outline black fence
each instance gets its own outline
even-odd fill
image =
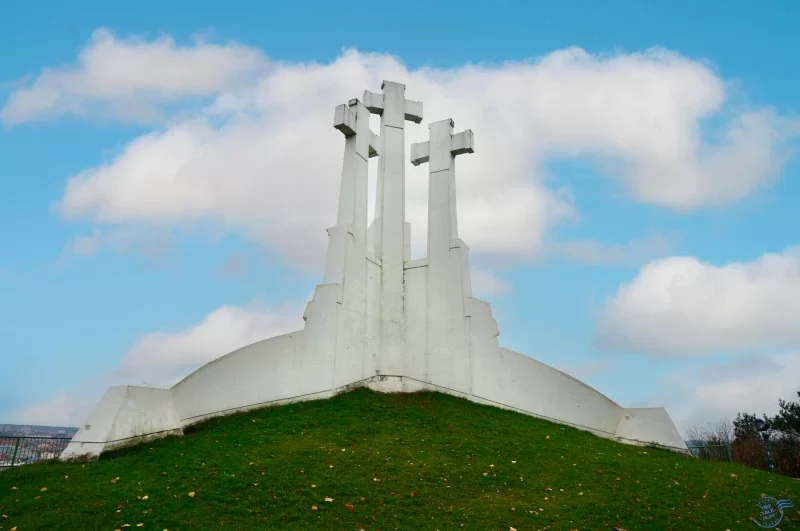
[[[686,446],[692,455],[701,459],[713,461],[733,461],[732,444],[705,444],[701,445],[694,445]]]
[[[691,441],[695,443],[687,446],[690,453],[699,459],[714,461],[728,461],[763,470],[770,470],[770,462],[775,473],[791,477],[800,478],[800,438],[793,436],[775,434],[768,444],[760,437],[756,436],[743,440],[737,440],[730,444],[706,443],[699,441]]]
[[[0,437],[0,469],[5,469],[10,467],[33,463],[39,461],[56,458],[60,456],[71,440],[69,437],[62,438],[40,437]]]

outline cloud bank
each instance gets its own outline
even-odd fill
[[[632,281],[620,287],[616,295],[609,300],[597,324],[596,341],[600,347],[621,349],[667,357],[683,357],[714,354],[720,352],[752,352],[759,349],[791,348],[800,346],[800,247],[793,247],[782,252],[765,254],[753,262],[736,262],[721,266],[704,263],[692,257],[672,257],[653,261],[643,267]]]
[[[683,211],[735,201],[770,183],[782,163],[788,122],[767,107],[735,112],[725,106],[727,84],[705,64],[660,48],[633,54],[593,55],[577,47],[560,50],[531,61],[443,69],[429,68],[408,69],[396,56],[347,51],[329,64],[268,62],[259,50],[236,44],[197,43],[179,47],[170,37],[117,39],[109,30],[98,29],[81,51],[74,65],[46,69],[10,96],[1,114],[7,125],[47,116],[82,115],[92,109],[109,117],[148,120],[164,118],[160,126],[130,141],[117,155],[70,178],[58,207],[65,218],[90,220],[98,224],[170,224],[210,220],[277,250],[288,262],[298,265],[320,264],[326,228],[334,222],[343,140],[331,127],[332,107],[368,90],[378,91],[383,78],[408,84],[408,98],[425,102],[425,123],[453,116],[457,127],[476,131],[477,153],[458,162],[458,184],[461,236],[478,252],[530,257],[540,252],[547,228],[575,216],[570,188],[552,189],[547,186],[546,161],[567,157],[590,157],[608,177],[620,182],[633,200]],[[407,173],[407,217],[412,223],[414,252],[418,257],[425,249],[427,174],[409,165]],[[427,127],[408,125],[409,143],[427,139]],[[710,135],[701,127],[712,118],[723,124]],[[586,253],[579,249],[567,249],[566,255]]]

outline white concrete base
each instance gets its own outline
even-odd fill
[[[172,396],[167,400],[163,390],[129,386],[114,387],[109,390],[62,454],[61,460],[96,459],[102,452],[123,448],[166,436],[183,434],[183,428],[211,418],[254,409],[303,401],[325,399],[363,386],[382,393],[410,393],[422,391],[435,391],[460,397],[478,403],[515,411],[593,433],[598,436],[630,444],[654,444],[676,451],[686,451],[686,446],[664,408],[625,409],[615,404],[596,391],[558,370],[513,352],[528,364],[528,375],[550,382],[568,396],[576,390],[585,396],[579,401],[572,401],[573,409],[557,411],[543,406],[535,411],[485,397],[462,392],[412,378],[400,376],[374,376],[339,387],[301,395],[236,406],[179,420],[172,412],[176,409]],[[598,427],[597,418],[587,418],[585,412],[590,408],[580,407],[599,402],[610,406],[604,427]],[[513,389],[516,380],[508,380],[509,391],[520,393],[525,389]],[[146,396],[153,393],[147,405],[138,399]]]
[[[384,81],[383,94],[365,93],[366,106],[356,99],[336,108],[334,126],[346,136],[337,226],[328,229],[329,243],[324,279],[305,310],[303,330],[251,344],[204,365],[169,390],[127,386],[110,388],[63,454],[62,459],[98,456],[101,452],[161,436],[182,433],[183,428],[209,418],[263,406],[329,397],[364,384],[380,392],[414,392],[427,388],[562,423],[609,438],[638,443],[653,443],[686,452],[686,446],[664,408],[626,410],[590,387],[549,366],[499,346],[499,331],[488,304],[472,297],[469,269],[469,248],[457,235],[455,156],[474,152],[474,134],[469,130],[454,135],[452,119],[430,124],[431,141],[412,146],[412,162],[430,164],[428,258],[409,261],[409,225],[404,219],[405,121],[422,121],[422,103],[404,100],[405,86]],[[373,156],[381,156],[375,222],[367,228],[367,159]],[[369,112],[381,114],[381,137],[369,131]]]

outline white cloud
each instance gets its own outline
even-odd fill
[[[722,419],[733,420],[738,412],[773,415],[778,412],[778,399],[795,399],[800,388],[797,377],[800,372],[800,352],[752,356],[726,363],[716,362],[700,370],[684,369],[669,376],[662,384],[668,389],[663,403],[676,423],[685,428],[693,424],[704,424]]]
[[[302,311],[290,305],[270,311],[228,306],[223,306],[206,315],[199,324],[181,331],[172,333],[154,333],[143,336],[123,357],[115,376],[121,381],[151,385],[172,385],[198,367],[227,353],[260,340],[298,330],[303,328]]]
[[[79,235],[70,240],[62,251],[57,261],[58,266],[62,266],[72,258],[94,256],[104,248],[108,248],[118,254],[126,254],[134,252],[145,257],[151,266],[163,260],[171,249],[173,236],[169,231],[162,228],[140,225],[138,226],[116,227],[111,230],[95,230],[91,235]]]
[[[508,293],[512,287],[508,283],[498,278],[492,273],[488,271],[479,269],[472,269],[470,273],[470,278],[472,286],[473,294],[478,297],[488,296],[489,297],[502,295]]]
[[[65,246],[58,261],[61,264],[73,257],[92,256],[96,254],[102,248],[102,234],[100,230],[96,230],[90,235],[81,235],[74,238]]]
[[[184,109],[164,126],[130,142],[117,157],[71,177],[59,206],[64,216],[106,224],[171,223],[211,220],[277,249],[289,261],[307,266],[320,264],[325,241],[324,228],[334,223],[343,140],[330,124],[333,107],[369,89],[378,91],[382,78],[407,83],[409,98],[424,101],[426,122],[453,116],[458,128],[474,129],[478,152],[457,162],[461,235],[475,251],[528,256],[540,253],[547,227],[575,216],[570,189],[552,190],[544,185],[546,160],[580,155],[595,159],[607,174],[622,181],[634,199],[680,210],[734,201],[769,183],[779,167],[788,123],[766,107],[734,115],[717,144],[704,138],[700,125],[725,111],[725,82],[703,64],[659,48],[636,54],[592,55],[578,48],[568,48],[528,62],[454,68],[409,70],[392,56],[348,51],[331,63],[265,63],[259,51],[241,46],[201,44],[179,48],[168,38],[117,40],[101,29],[81,52],[77,66],[45,71],[31,86],[14,94],[5,107],[6,116],[28,117],[21,102],[38,93],[57,93],[44,108],[60,114],[98,102],[133,109],[182,96],[216,94],[213,104],[201,109]],[[424,253],[427,191],[426,168],[407,167],[407,208],[415,257]],[[426,140],[427,127],[408,124],[409,142]],[[240,73],[259,72],[259,80],[241,85]],[[132,71],[105,66],[132,63]]]
[[[607,305],[597,324],[596,339],[599,346],[649,353],[660,356],[687,356],[726,352],[750,351],[772,347],[796,347],[800,346],[800,266],[800,246],[778,253],[765,254],[753,262],[735,263],[719,266],[703,263],[692,257],[674,257],[656,260],[646,265],[630,283],[623,285]]]
[[[302,329],[302,304],[288,303],[273,309],[264,309],[255,304],[245,307],[223,306],[209,313],[197,324],[176,332],[149,333],[141,337],[132,348],[123,355],[117,368],[107,374],[90,378],[69,392],[59,394],[49,401],[24,407],[10,415],[13,423],[65,426],[81,426],[109,385],[146,385],[160,387],[173,385],[202,365],[241,347],[271,337]]]
[[[149,121],[160,117],[158,105],[171,102],[185,96],[211,96],[242,81],[246,75],[264,69],[266,61],[259,51],[236,44],[220,45],[198,42],[191,46],[177,46],[173,39],[165,36],[149,41],[136,38],[118,40],[109,30],[101,28],[95,31],[87,44],[80,52],[77,65],[44,69],[32,82],[13,93],[0,113],[0,118],[9,125],[46,117],[89,114],[95,109],[121,119]]]

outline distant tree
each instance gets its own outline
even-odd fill
[[[738,413],[733,422],[734,428],[734,437],[736,441],[745,441],[753,438],[758,437],[758,432],[755,427],[754,424],[757,418],[756,414],[742,413]]]
[[[800,437],[800,401],[792,402],[781,399],[779,401],[780,409],[779,413],[771,419],[769,419],[774,429],[789,435]],[[800,399],[800,390],[796,393]]]

